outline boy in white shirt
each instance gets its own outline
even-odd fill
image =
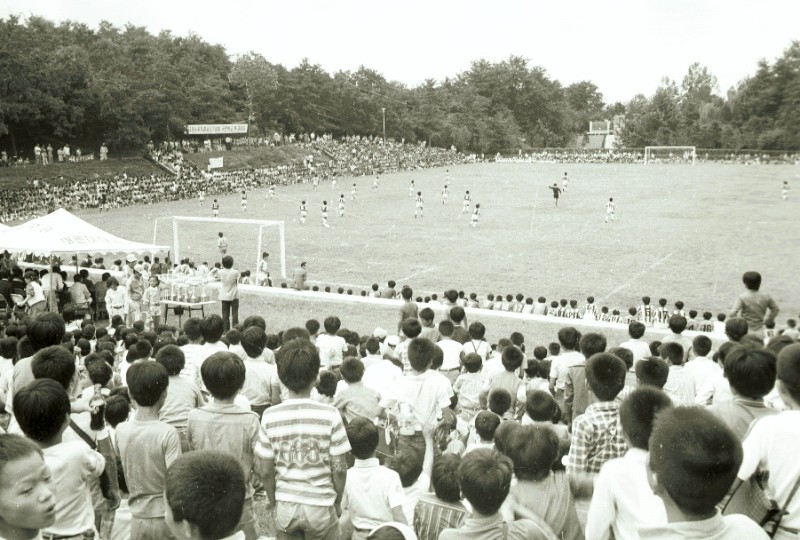
[[[347,348],[347,344],[343,337],[336,335],[341,326],[341,322],[339,318],[335,316],[329,316],[324,321],[325,333],[318,336],[316,342],[320,357],[321,365],[321,370],[332,370],[340,366],[343,359],[343,355]]]
[[[631,339],[620,344],[620,346],[629,350],[633,353],[634,359],[634,364],[645,357],[650,356],[650,351],[649,344],[645,341],[641,339],[646,331],[646,326],[642,323],[638,321],[634,321],[629,324],[628,328],[628,332]]]

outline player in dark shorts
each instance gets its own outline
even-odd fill
[[[562,190],[560,189],[556,183],[552,184],[554,185],[548,187],[553,191],[553,197],[555,202],[555,206],[557,206],[559,197]]]

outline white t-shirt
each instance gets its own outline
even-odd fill
[[[403,377],[402,369],[397,366],[388,360],[381,360],[381,361],[367,367],[362,378],[362,383],[377,392],[381,397],[382,401],[390,398],[394,395],[395,382]]]
[[[52,474],[52,486],[55,491],[56,513],[56,522],[51,526],[43,531],[54,535],[69,536],[78,534],[94,528],[94,511],[88,480],[92,477],[99,477],[105,468],[105,459],[101,454],[92,450],[82,441],[63,442],[43,450],[44,459]]]
[[[343,358],[343,354],[347,347],[345,340],[340,336],[325,334],[320,334],[317,338],[316,342],[319,352],[322,369],[330,369],[341,365]]]
[[[705,357],[696,357],[685,364],[684,369],[691,375],[695,382],[695,394],[699,393],[701,388],[709,378],[722,374],[722,368],[712,359]]]
[[[638,361],[650,355],[651,353],[648,343],[639,339],[631,339],[631,340],[621,343],[620,347],[630,350],[633,354],[634,364]]]
[[[398,402],[410,404],[416,421],[415,430],[421,431],[423,425],[433,425],[437,420],[441,410],[450,405],[450,399],[454,394],[447,378],[438,373],[429,370],[421,374],[413,373],[402,377],[396,381],[394,397]]]
[[[440,369],[443,370],[452,370],[460,367],[460,354],[463,349],[462,344],[449,338],[444,338],[435,344],[443,351],[443,363]]]
[[[414,520],[415,508],[422,494],[429,492],[430,484],[430,478],[423,472],[412,485],[403,489],[405,499],[402,506],[407,522],[413,524]]]
[[[353,467],[348,470],[342,502],[342,509],[349,509],[351,513],[351,522],[356,529],[372,529],[384,523],[393,521],[391,508],[401,507],[405,501],[405,497],[398,473],[393,470],[379,465],[377,457],[364,460],[357,459]]]
[[[489,356],[491,352],[491,347],[488,342],[481,340],[473,340],[471,339],[464,343],[462,347],[462,351],[465,356],[472,353],[476,353],[481,356],[482,360],[486,361]]]
[[[247,358],[244,362],[246,370],[245,381],[241,393],[250,400],[251,405],[260,406],[271,404],[271,387],[274,381],[277,377],[277,369],[275,365],[270,364],[263,360]]]

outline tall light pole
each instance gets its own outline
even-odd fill
[[[386,109],[387,108],[383,107],[381,109],[382,113],[383,129],[383,138],[384,146],[386,143],[386,122],[385,113]]]

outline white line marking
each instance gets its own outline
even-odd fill
[[[625,283],[619,286],[613,290],[597,300],[598,303],[603,301],[615,294],[621,290],[628,287],[632,283],[643,275],[647,274],[655,268],[671,258],[674,253],[675,252],[671,252],[654,263],[648,267],[634,275],[632,278]]]

